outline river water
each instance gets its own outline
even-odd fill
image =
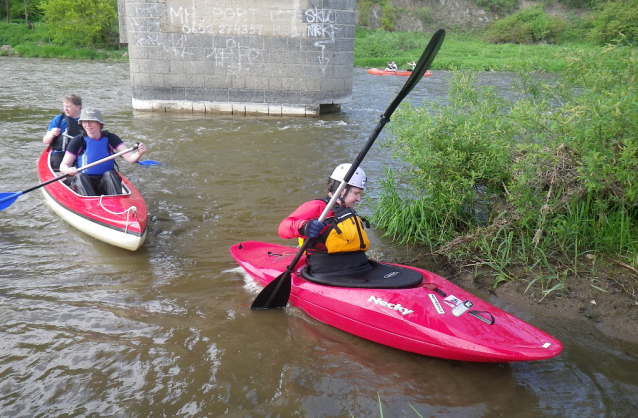
[[[61,111],[60,97],[73,91],[104,112],[106,127],[130,144],[138,140],[148,144],[147,158],[162,162],[161,166],[145,167],[120,163],[121,170],[144,194],[151,215],[146,245],[132,253],[96,241],[65,224],[45,205],[39,191],[28,193],[0,213],[0,417],[371,417],[451,417],[634,417],[638,388],[638,346],[604,336],[592,325],[536,316],[487,295],[479,295],[560,339],[565,347],[561,355],[548,361],[508,364],[479,364],[442,360],[399,351],[357,338],[318,322],[293,307],[275,311],[251,311],[249,307],[260,289],[238,269],[227,249],[243,239],[284,243],[277,235],[277,223],[303,201],[322,196],[326,177],[337,163],[352,161],[405,81],[404,77],[370,76],[363,70],[355,70],[353,102],[344,106],[341,113],[313,118],[242,117],[146,113],[132,111],[128,64],[0,57],[0,192],[16,192],[37,185],[36,161],[44,146],[40,141],[51,118]],[[423,80],[408,97],[414,103],[444,99],[449,75],[441,72]],[[362,164],[371,179],[367,199],[374,199],[383,167],[395,165],[383,147],[375,145]],[[376,258],[406,258],[407,249],[393,246],[373,231],[371,237]],[[509,74],[483,73],[480,78],[505,91],[513,77]]]

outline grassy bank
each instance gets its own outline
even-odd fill
[[[560,72],[566,69],[568,64],[565,57],[574,52],[602,52],[604,48],[588,44],[564,44],[560,45],[540,44],[529,45],[501,44],[491,44],[481,41],[479,36],[454,33],[448,33],[442,47],[432,65],[433,70],[511,71],[548,72]],[[418,60],[432,34],[412,32],[386,32],[357,29],[355,44],[355,66],[366,68],[384,68],[389,61],[395,60],[401,68],[408,68],[406,63],[413,60]],[[606,67],[614,64],[601,53],[597,60],[599,66]]]
[[[26,25],[13,23],[9,24],[2,22],[0,25],[0,46],[5,45],[9,45],[12,50],[1,50],[0,55],[15,55],[25,57],[58,58],[92,60],[127,60],[127,48],[116,49],[98,48],[80,48],[73,46],[56,44],[51,41],[51,37],[47,23],[37,22],[33,24],[33,29],[28,29]]]

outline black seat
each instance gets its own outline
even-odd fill
[[[361,288],[388,288],[392,289],[416,287],[422,282],[423,278],[422,274],[417,271],[403,267],[391,265],[369,260],[369,266],[345,271],[326,273],[309,273],[306,266],[301,271],[301,276],[308,281],[324,285],[336,287]]]

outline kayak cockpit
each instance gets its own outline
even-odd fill
[[[386,264],[369,260],[369,266],[343,271],[324,273],[310,273],[306,266],[299,272],[303,278],[311,282],[328,286],[353,288],[396,289],[418,287],[424,278],[420,272],[410,269],[394,265]]]

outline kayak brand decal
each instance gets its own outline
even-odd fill
[[[445,314],[445,312],[438,300],[434,294],[430,294],[428,295],[432,302],[438,314]]]
[[[368,302],[372,302],[380,306],[386,307],[390,309],[395,310],[399,312],[404,316],[408,314],[413,313],[414,311],[402,306],[401,304],[396,304],[385,301],[383,299],[375,297],[376,296],[371,296],[368,300]]]

